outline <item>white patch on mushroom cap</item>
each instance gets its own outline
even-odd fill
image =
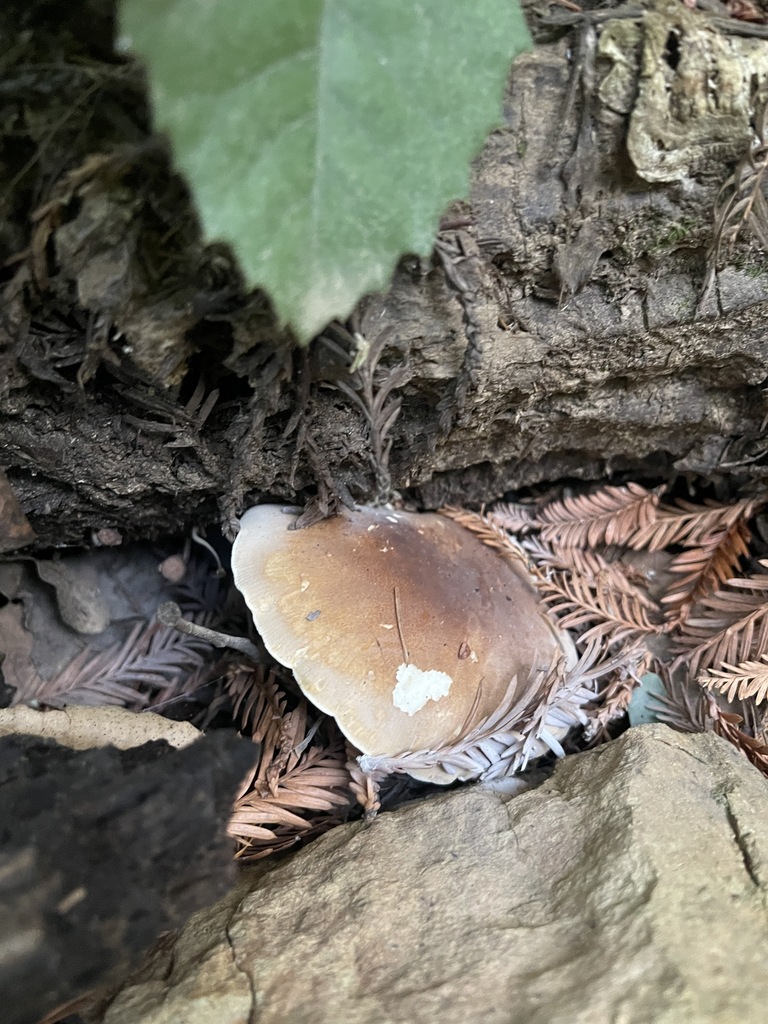
[[[397,683],[393,691],[393,703],[395,707],[411,716],[424,707],[429,700],[437,701],[448,695],[453,680],[449,674],[439,670],[423,670],[412,664],[403,663],[398,667],[396,675]]]

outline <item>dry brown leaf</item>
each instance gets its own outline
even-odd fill
[[[606,486],[590,494],[574,496],[551,502],[540,511],[536,520],[541,529],[543,539],[565,547],[595,547],[601,544],[625,546],[640,532],[652,531],[657,518],[661,488],[649,491],[634,482],[620,487]]]
[[[661,603],[666,606],[667,621],[673,627],[679,625],[686,618],[694,604],[723,584],[737,572],[741,558],[749,554],[750,533],[744,521],[740,519],[724,530],[705,537],[700,545],[683,551],[674,558],[669,566],[669,571],[683,577],[668,590]]]
[[[724,662],[720,668],[710,668],[699,677],[699,683],[708,690],[715,690],[723,694],[727,701],[752,699],[757,705],[768,697],[768,654],[761,654],[758,661],[744,661],[734,666]]]
[[[333,722],[315,710],[291,684],[287,672],[279,666],[241,666],[230,668],[226,685],[233,699],[235,717],[240,723],[242,731],[260,745],[259,761],[241,785],[227,831],[238,843],[236,856],[243,861],[260,859],[319,833],[344,820],[355,803],[344,740]],[[316,737],[321,727],[324,735]]]
[[[757,658],[768,649],[768,574],[762,573],[748,577],[728,580],[723,588],[703,598],[700,603],[701,615],[688,615],[676,644],[677,656],[672,666],[673,670],[684,664],[693,678],[705,670],[725,664],[734,665]],[[768,561],[760,561],[761,565],[768,569]]]

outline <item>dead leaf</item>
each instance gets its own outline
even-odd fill
[[[90,635],[103,633],[110,623],[109,608],[101,588],[96,567],[84,561],[54,559],[50,560],[35,560],[39,577],[54,587],[59,610],[62,620],[77,632]]]

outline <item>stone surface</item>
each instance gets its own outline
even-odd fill
[[[63,710],[48,709],[42,710],[23,705],[0,710],[0,737],[8,735],[32,735],[54,740],[61,745],[80,750],[109,746],[123,750],[164,739],[171,747],[182,748],[200,738],[203,734],[189,722],[177,722],[151,712],[138,713],[119,707],[93,707],[72,705]]]
[[[545,784],[506,803],[493,794],[470,787],[381,816],[370,826],[341,826],[298,854],[248,876],[216,909],[201,914],[118,994],[100,1018],[103,1024],[247,1024],[336,1024],[450,1024],[469,1021],[497,1024],[725,1024],[763,1021],[768,1000],[766,885],[768,881],[768,791],[765,779],[732,748],[714,735],[681,735],[656,724],[634,729],[606,747],[564,760]]]

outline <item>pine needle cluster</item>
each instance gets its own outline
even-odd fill
[[[582,643],[598,639],[611,650],[643,650],[642,666],[664,676],[670,698],[659,717],[681,728],[714,730],[729,739],[768,772],[768,751],[756,707],[768,698],[768,560],[757,561],[757,572],[743,574],[752,553],[750,522],[768,499],[762,495],[728,503],[662,502],[662,489],[649,490],[634,482],[620,487],[606,486],[587,494],[553,500],[540,506],[499,503],[484,517],[490,525],[504,531],[527,554],[538,573],[538,583],[544,599],[561,626],[577,632]],[[596,735],[626,710],[637,683],[636,673],[624,673],[624,677],[606,678],[595,707],[591,732]],[[656,556],[655,569],[644,573],[636,555]]]
[[[356,803],[344,739],[332,719],[320,713],[298,692],[287,671],[278,666],[236,664],[229,667],[224,688],[233,701],[232,712],[243,734],[249,736],[260,748],[259,759],[252,772],[244,779],[238,792],[228,830],[237,843],[236,857],[243,861],[256,860],[285,849],[322,832],[345,820]]]

